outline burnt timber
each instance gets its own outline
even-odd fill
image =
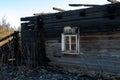
[[[0,44],[0,60],[1,64],[0,62],[1,65],[12,63],[12,65],[17,66],[19,66],[21,63],[21,57],[20,46],[20,42],[19,31],[14,31],[14,32],[1,39],[0,40],[1,43],[4,42],[1,46]]]
[[[22,45],[27,47],[29,50],[30,57],[33,61],[35,64],[36,60],[40,63],[37,64],[41,64],[43,62],[47,62],[49,57],[51,65],[52,64],[56,64],[62,66],[67,69],[71,66],[72,67],[83,70],[105,72],[111,73],[120,74],[120,24],[120,3],[115,3],[117,4],[111,4],[100,6],[96,6],[91,8],[74,10],[66,11],[57,13],[53,13],[29,17],[21,18],[22,24],[21,23],[22,28],[21,35]],[[65,54],[61,51],[62,45],[61,47],[62,42],[62,38],[61,35],[63,32],[65,26],[77,27],[78,29],[77,37],[75,37],[79,39],[77,44],[77,48],[78,50],[77,54],[68,54],[70,53]],[[22,52],[26,55],[27,52]],[[27,49],[22,50],[27,51]],[[33,58],[32,56],[37,56]]]

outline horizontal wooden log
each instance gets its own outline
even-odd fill
[[[110,5],[107,5],[94,7],[92,8],[84,9],[74,10],[62,12],[57,13],[53,13],[45,15],[37,16],[22,18],[21,17],[21,21],[30,21],[39,19],[43,19],[43,25],[44,23],[43,27],[46,29],[44,30],[49,29],[53,29],[53,31],[57,31],[58,26],[59,27],[61,31],[63,27],[66,26],[79,26],[81,28],[81,32],[90,32],[94,31],[93,32],[98,30],[103,31],[108,31],[106,30],[110,31],[115,29],[111,28],[112,25],[112,27],[115,26],[119,26],[120,24],[120,4],[114,4]],[[109,9],[111,9],[111,8],[115,9],[115,13],[113,12],[114,13],[113,16],[115,16],[115,19],[110,20],[108,15],[109,13]],[[29,26],[26,23],[21,25],[23,26],[23,29],[24,31],[25,26]],[[80,15],[82,11],[83,14],[85,11],[85,15],[83,16]],[[61,19],[57,19],[57,15],[60,18],[61,15],[62,17]],[[34,22],[34,27],[37,26],[36,22],[35,24]],[[118,27],[116,30],[120,30]],[[38,21],[39,23],[39,20]],[[109,27],[106,27],[107,26]],[[47,34],[47,31],[46,32]]]
[[[56,15],[60,15],[58,14],[63,15],[61,16],[68,18],[72,16],[78,16],[80,12],[84,12],[84,10],[86,14],[89,15],[89,14],[93,16],[101,16],[99,15],[93,15],[91,14],[98,13],[102,12],[103,13],[107,11],[107,7],[110,7],[107,5],[103,5],[105,6],[99,6],[85,9],[72,10],[68,11],[62,12],[57,13],[49,14],[43,17],[45,20],[48,20],[52,18],[52,19],[56,19]],[[120,5],[116,4],[113,6],[118,9],[120,8]],[[82,18],[81,16],[80,18]],[[102,15],[103,15],[103,14],[102,13]],[[64,19],[65,19],[66,18],[64,18]]]
[[[88,59],[84,59],[78,58],[80,59],[73,58],[75,59],[71,58],[62,58],[58,59],[59,64],[60,63],[64,63],[69,64],[69,63],[74,65],[74,64],[81,67],[83,66],[87,66],[85,67],[91,69],[89,70],[93,69],[97,69],[97,70],[101,69],[101,71],[104,67],[104,71],[107,71],[107,69],[112,70],[112,71],[109,72],[115,71],[114,70],[116,70],[113,68],[116,68],[118,70],[120,70],[120,64],[119,60],[115,61],[117,60],[114,60],[108,56],[109,60],[108,59],[104,59],[100,58],[98,61],[98,59],[94,59],[94,56],[92,60],[90,57],[90,60],[88,56]]]
[[[30,16],[32,17],[27,17],[21,18],[21,21],[36,21],[36,17],[34,16]]]
[[[92,26],[90,27],[95,26],[102,26],[100,27],[105,26],[119,26],[120,24],[120,17],[115,18],[114,20],[112,20],[105,18],[89,19],[85,20],[77,20],[67,21],[52,23],[48,24],[44,24],[44,27],[47,27],[48,26],[52,28],[52,26],[70,26],[68,25],[77,26],[83,27]]]
[[[21,31],[31,30],[35,30],[35,24],[23,23],[20,25],[22,26]]]
[[[108,17],[109,14],[111,14],[109,10],[111,10],[111,8],[115,9],[115,13],[113,9],[114,16],[118,16],[120,13],[120,5],[116,4],[118,5],[108,5],[96,7],[93,8],[83,9],[76,10],[68,11],[60,13],[48,14],[49,15],[42,17],[44,18],[44,22],[45,24],[50,23],[54,23],[59,22],[66,21],[70,20],[69,21],[75,20],[79,20],[77,19],[82,20],[94,18],[99,18],[100,16],[100,18],[104,17]],[[57,19],[57,16],[61,16],[61,19]],[[81,12],[82,14],[85,13],[84,17],[83,15],[82,17]]]
[[[114,26],[116,27],[109,26],[111,27],[107,26],[104,27],[103,25],[102,27],[98,26],[94,27],[96,26],[91,26],[93,27],[81,27],[80,30],[80,35],[83,36],[85,34],[94,34],[92,33],[97,34],[99,32],[100,33],[111,32],[113,32],[120,31],[119,25],[118,27]],[[54,27],[54,26],[51,28],[45,28],[45,35],[49,37],[54,36],[58,36],[58,35],[55,34],[59,34],[59,36],[60,37],[61,37],[61,33],[63,33],[63,29],[65,28],[61,27]],[[107,34],[109,33],[105,33]],[[97,36],[98,36],[99,35],[97,35]]]
[[[0,38],[0,42],[1,42],[9,38],[14,36],[15,33],[10,33],[12,34],[8,35],[5,37],[1,39]],[[20,32],[15,32],[18,33]]]

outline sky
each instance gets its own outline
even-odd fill
[[[3,16],[4,17],[7,19],[7,23],[8,21],[11,25],[11,27],[16,28],[21,25],[20,18],[22,17],[33,16],[34,13],[42,13],[40,12],[48,13],[52,12],[53,13],[58,12],[54,10],[51,8],[55,7],[67,10],[71,10],[80,8],[82,7],[71,7],[67,5],[70,4],[98,4],[102,5],[110,3],[106,1],[108,0],[1,0],[0,3],[0,22]]]

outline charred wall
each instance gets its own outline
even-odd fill
[[[120,32],[98,32],[100,33],[95,33],[80,35],[80,53],[78,55],[64,54],[61,51],[61,42],[59,40],[55,39],[48,39],[46,42],[46,53],[49,58],[50,59],[52,63],[64,65],[68,65],[78,67],[80,69],[88,70],[91,71],[91,70],[96,71],[100,71],[112,73],[119,73],[120,71],[120,54]]]
[[[41,17],[39,16],[32,16],[34,17],[29,17],[21,18],[21,21],[23,21],[23,23],[21,23],[22,28],[21,33],[21,37],[22,45],[21,50],[22,48],[22,55],[23,53],[22,58],[23,58],[22,60],[24,65],[27,65],[33,67],[31,66],[35,67],[46,64],[47,63],[46,60],[46,56],[44,42],[44,32],[43,25],[42,21],[43,22]]]
[[[120,58],[119,51],[120,53],[119,45],[120,35],[119,37],[120,31],[120,4],[107,4],[109,5],[98,6],[90,8],[84,9],[72,10],[63,12],[55,13],[48,14],[30,17],[23,18],[20,20],[24,21],[28,21],[27,23],[25,22],[22,25],[22,43],[23,47],[27,46],[27,48],[23,48],[23,54],[28,57],[28,60],[33,60],[34,62],[36,57],[36,59],[41,59],[36,61],[45,61],[42,59],[45,55],[46,56],[51,60],[51,63],[62,64],[69,65],[73,66],[74,65],[81,69],[99,71],[101,71],[113,73],[120,73]],[[80,35],[79,33],[80,39],[80,53],[77,55],[73,55],[69,54],[65,55],[61,52],[61,33],[63,33],[63,28],[66,26],[76,26],[80,28]],[[31,27],[27,29],[26,30],[27,27]],[[35,57],[34,57],[32,56],[36,55]],[[41,33],[39,32],[44,31]],[[42,26],[41,24],[42,21]],[[27,61],[30,62],[32,61]]]

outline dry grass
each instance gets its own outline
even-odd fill
[[[11,41],[13,37],[11,37],[1,42],[0,43],[0,47]]]
[[[11,34],[12,32],[13,34],[13,30],[7,29],[0,29],[0,39],[1,39]],[[12,40],[12,37],[9,38],[1,42],[0,43],[0,47]]]

